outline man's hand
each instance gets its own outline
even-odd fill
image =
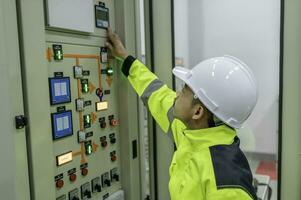
[[[118,57],[124,59],[128,56],[128,54],[118,35],[117,34],[113,32],[111,28],[108,28],[107,32],[108,34],[108,41],[106,42],[106,46],[108,47],[111,52],[111,53],[114,57]]]

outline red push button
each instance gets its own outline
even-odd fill
[[[60,189],[61,188],[64,186],[64,182],[61,178],[60,180],[56,181],[56,187]]]
[[[118,125],[118,121],[114,119],[111,119],[110,121],[110,125],[113,126],[117,126]]]
[[[112,155],[111,158],[112,163],[113,162],[117,160],[117,156],[116,155]]]
[[[108,144],[107,141],[103,141],[102,140],[101,145],[103,148],[107,147]]]
[[[88,169],[87,168],[83,168],[81,173],[84,177],[85,176],[88,174]]]
[[[77,178],[76,174],[72,174],[69,176],[69,180],[72,182],[75,182]]]

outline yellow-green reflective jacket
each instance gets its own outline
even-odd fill
[[[172,200],[244,200],[257,199],[252,184],[252,174],[248,163],[244,155],[239,148],[239,141],[235,131],[226,125],[222,125],[212,128],[196,130],[187,130],[184,124],[179,120],[173,118],[173,106],[176,95],[176,93],[170,89],[163,83],[138,60],[129,55],[123,62],[122,71],[150,111],[153,117],[163,130],[166,133],[174,140],[177,149],[174,153],[171,165],[169,171],[170,176],[169,189],[170,195]]]

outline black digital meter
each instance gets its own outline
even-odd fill
[[[109,9],[105,7],[105,4],[101,2],[100,1],[99,5],[95,5],[95,17],[96,27],[101,28],[107,29],[109,26]]]

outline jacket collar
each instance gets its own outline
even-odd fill
[[[183,131],[184,136],[188,139],[189,142],[192,147],[199,148],[208,147],[216,145],[231,144],[234,142],[234,138],[236,137],[236,131],[226,125],[221,125],[219,126],[210,128],[193,130],[187,130],[187,129]]]

